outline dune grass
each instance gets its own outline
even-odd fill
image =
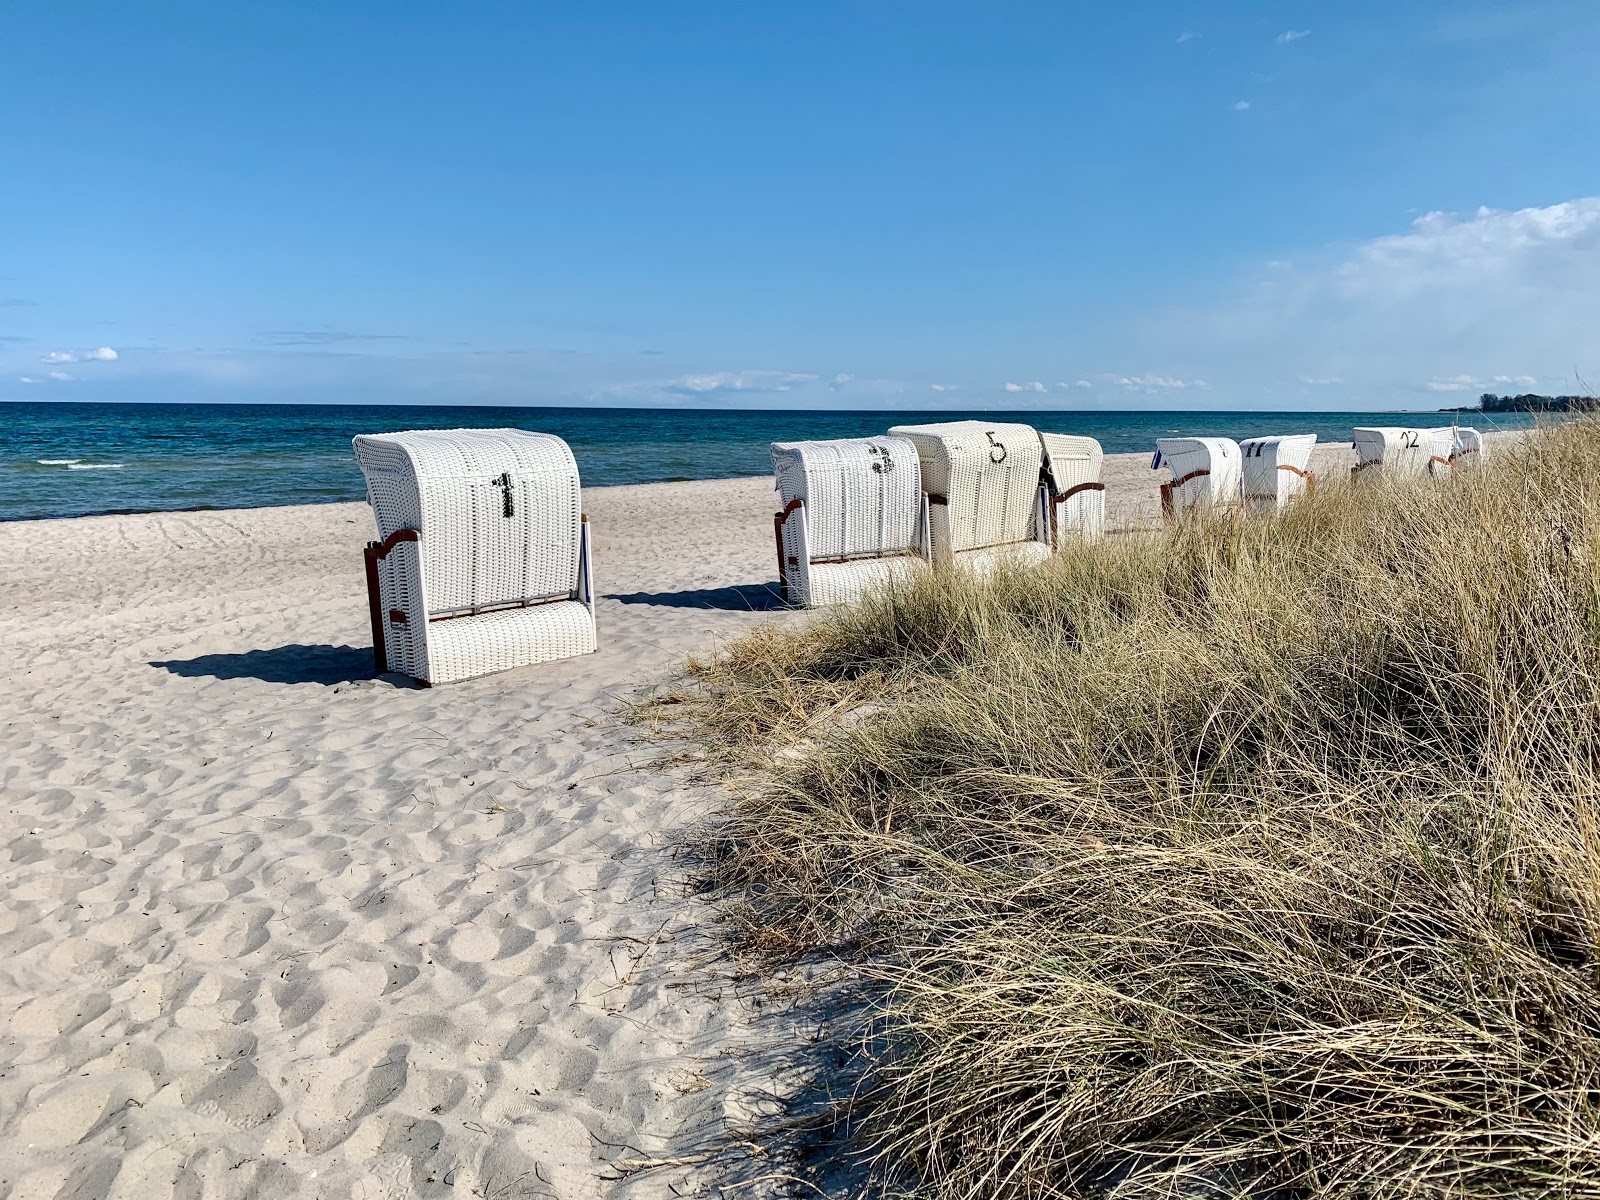
[[[722,890],[742,951],[765,965],[830,960],[873,989],[866,1016],[848,1030],[857,1065],[834,1107],[877,1191],[938,1197],[1195,1196],[1600,1196],[1600,723],[1600,423],[1586,419],[1441,484],[1333,483],[1280,517],[1220,516],[1059,555],[1048,567],[976,579],[946,574],[801,626],[765,627],[697,669],[704,688],[691,716],[741,780],[741,799],[704,848],[708,882]]]

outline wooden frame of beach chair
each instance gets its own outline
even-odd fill
[[[554,436],[509,429],[422,431],[357,436],[353,447],[364,473],[380,539],[365,548],[366,570],[376,669],[406,674],[426,685],[458,681],[506,669],[594,652],[596,640],[590,528],[581,508],[577,466],[566,443]]]
[[[1094,541],[1103,535],[1105,520],[1105,486],[1101,479],[1104,455],[1100,442],[1089,437],[1041,432],[1039,436],[1044,451],[1043,476],[1045,512],[1043,518],[1051,547],[1058,550],[1066,543],[1063,532],[1075,532],[1082,541]]]
[[[986,569],[1004,562],[1036,562],[1050,555],[1046,491],[1042,485],[1043,445],[1036,430],[1022,423],[958,421],[892,427],[889,436],[908,439],[916,446],[927,504],[930,556],[935,565]]]
[[[1247,439],[1239,443],[1241,454],[1241,498],[1246,506],[1256,511],[1277,511],[1296,498],[1315,489],[1316,474],[1308,468],[1317,440],[1315,434],[1266,436]]]
[[[811,608],[855,601],[914,565],[928,560],[927,507],[921,487],[920,466],[915,446],[902,438],[876,437],[771,444],[775,481],[783,507],[773,516],[780,591],[785,602]]]
[[[1164,465],[1174,477],[1160,487],[1161,509],[1164,519],[1172,519],[1182,512],[1201,509],[1226,507],[1240,501],[1242,468],[1242,453],[1238,443],[1231,439],[1210,437],[1157,438],[1158,459],[1152,468],[1159,469]]]

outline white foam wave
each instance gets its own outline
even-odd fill
[[[122,469],[124,465],[119,463],[99,464],[72,463],[67,465],[68,470],[91,470],[114,469]]]
[[[75,459],[45,459],[35,460],[38,465],[51,465],[68,466],[80,463],[83,460],[74,458]]]

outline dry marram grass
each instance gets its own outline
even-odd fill
[[[944,574],[800,628],[763,628],[699,670],[704,697],[686,708],[743,773],[745,797],[704,847],[709,879],[724,890],[744,951],[772,964],[830,955],[877,988],[854,1037],[860,1074],[835,1105],[879,1190],[937,1196],[1600,1196],[1600,837],[1596,761],[1600,689],[1600,424],[1588,420],[1550,432],[1444,484],[1375,481],[1325,487],[1280,517],[1217,516],[1064,554],[1044,568],[978,579]]]

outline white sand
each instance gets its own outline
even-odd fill
[[[23,1198],[713,1195],[714,1171],[696,1164],[626,1175],[628,1160],[703,1152],[750,1103],[726,1051],[752,1042],[752,1027],[715,968],[695,968],[710,912],[686,898],[666,847],[718,800],[652,763],[658,754],[616,715],[619,701],[756,621],[774,618],[770,480],[594,489],[585,495],[594,528],[601,653],[428,691],[373,678],[360,552],[373,527],[363,504],[0,524],[0,696],[5,696],[0,741],[0,1195]],[[1107,459],[1112,523],[1152,518],[1157,485],[1144,454]]]

